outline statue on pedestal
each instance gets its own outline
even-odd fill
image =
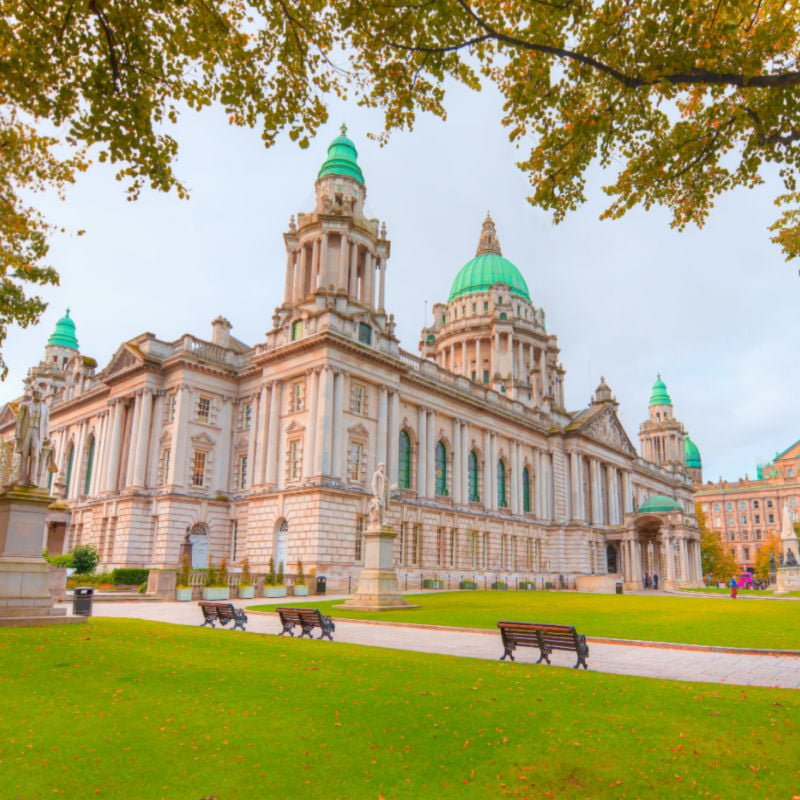
[[[40,486],[41,475],[43,471],[41,467],[43,453],[49,432],[49,409],[42,401],[40,392],[33,388],[30,397],[21,403],[18,411],[15,432],[15,451],[20,457],[16,483],[25,486]]]
[[[390,501],[390,492],[388,480],[385,471],[385,464],[379,463],[376,470],[373,475],[371,485],[373,496],[370,501],[368,512],[369,524],[370,528],[378,528],[385,526],[386,516]]]
[[[797,566],[800,556],[800,551],[798,551],[798,541],[794,529],[793,516],[787,500],[784,504],[782,520],[781,537],[781,541],[782,549],[785,553],[785,558],[782,564],[784,566]]]

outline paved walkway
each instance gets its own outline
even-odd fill
[[[800,657],[712,652],[653,646],[648,647],[594,642],[590,641],[589,667],[594,671],[679,680],[800,689]],[[337,642],[495,660],[503,653],[499,634],[493,631],[469,631],[396,624],[337,620],[334,647]],[[156,602],[123,602],[105,603],[101,601],[94,604],[94,616],[132,618],[188,625],[198,625],[202,619],[196,603]],[[279,629],[277,618],[269,614],[250,613],[248,633],[277,633]],[[571,654],[558,652],[550,656],[554,665],[571,667],[575,660]],[[532,663],[538,658],[538,650],[523,649],[517,661]]]

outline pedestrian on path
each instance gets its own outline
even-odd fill
[[[731,595],[732,599],[736,599],[738,590],[738,585],[735,577],[732,577],[730,581]]]
[[[644,576],[644,585],[645,589],[649,589],[651,585],[651,581],[649,573],[646,572]]]
[[[654,573],[653,578],[653,586],[654,590],[658,590],[659,575],[658,577],[658,575]]]

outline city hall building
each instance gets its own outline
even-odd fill
[[[396,530],[395,561],[414,587],[422,577],[553,581],[606,590],[618,579],[639,587],[644,573],[657,573],[666,584],[697,581],[701,574],[699,536],[694,514],[691,466],[686,464],[686,435],[660,378],[654,386],[647,419],[640,428],[640,455],[617,418],[617,402],[603,379],[588,407],[572,412],[565,407],[563,369],[556,336],[546,330],[544,312],[535,306],[523,274],[503,256],[493,220],[487,216],[480,231],[476,255],[455,274],[448,300],[434,305],[432,323],[421,331],[418,356],[401,349],[385,289],[391,251],[385,225],[364,216],[366,188],[354,145],[344,132],[332,142],[315,184],[316,208],[291,220],[285,235],[286,261],[283,297],[264,341],[248,346],[234,337],[227,319],[215,318],[208,338],[188,334],[170,342],[146,332],[122,343],[104,368],[80,353],[74,323],[67,312],[48,341],[42,361],[28,372],[28,386],[38,386],[47,400],[57,468],[49,485],[54,496],[44,540],[52,553],[83,543],[97,545],[103,566],[173,567],[188,535],[196,567],[225,557],[263,571],[271,557],[291,574],[298,564],[327,577],[330,590],[343,590],[360,572],[371,474],[383,462],[394,491],[388,520]],[[10,481],[16,403],[9,403],[0,416],[4,481]]]

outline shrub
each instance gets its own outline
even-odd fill
[[[205,586],[210,588],[218,585],[217,574],[217,570],[213,564],[213,559],[209,558],[208,566],[206,570],[205,581]]]
[[[302,586],[306,585],[306,581],[305,576],[303,569],[302,561],[298,559],[297,566],[297,571],[295,581],[295,585],[299,585]]]
[[[284,574],[284,567],[283,562],[279,562],[278,566],[278,570],[276,576],[276,585],[280,586],[284,585],[285,581]]]
[[[223,558],[217,571],[216,578],[216,582],[214,585],[218,587],[228,587],[229,583],[229,576],[227,564],[227,559]]]
[[[253,584],[251,571],[250,570],[249,561],[246,557],[241,564],[242,572],[241,570],[240,587],[249,587]]]
[[[86,545],[79,545],[72,549],[72,560],[76,573],[80,575],[88,575],[94,573],[99,561],[99,554],[94,545],[88,544]]]
[[[111,582],[117,585],[137,585],[145,583],[148,579],[149,569],[123,568],[112,570],[111,577]]]
[[[274,586],[276,582],[274,558],[270,557],[268,564],[268,570],[267,574],[265,578],[265,584],[269,586]]]
[[[73,558],[72,553],[59,554],[51,556],[46,548],[42,553],[42,557],[50,564],[56,567],[64,567],[69,568],[73,567]]]
[[[190,588],[190,584],[191,566],[188,554],[185,553],[181,561],[181,567],[178,573],[177,580],[177,588]]]

